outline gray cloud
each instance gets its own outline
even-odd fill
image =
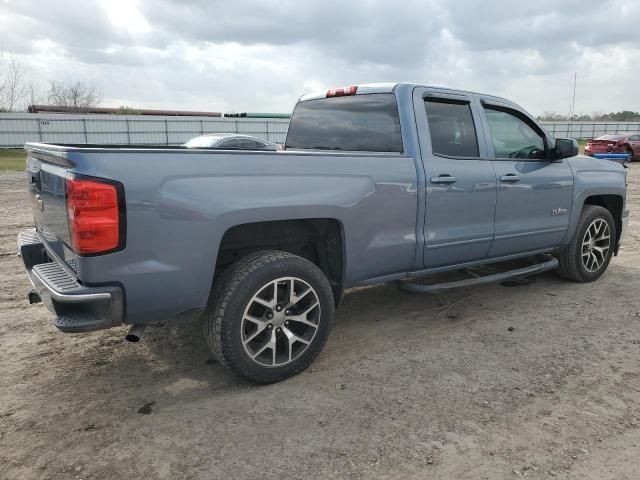
[[[273,111],[289,110],[300,94],[311,89],[353,83],[405,80],[479,90],[510,97],[537,113],[547,110],[566,111],[574,71],[578,71],[578,111],[629,109],[640,110],[640,99],[634,92],[640,70],[640,3],[634,0],[541,0],[516,4],[511,0],[476,1],[410,0],[395,5],[380,0],[304,2],[288,0],[209,1],[141,0],[134,2],[145,26],[129,25],[129,18],[113,20],[114,2],[11,0],[0,3],[0,43],[6,52],[16,54],[39,79],[82,78],[95,82],[103,92],[104,104],[126,103],[130,105],[218,110]]]

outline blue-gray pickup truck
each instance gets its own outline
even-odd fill
[[[590,282],[602,275],[618,248],[628,220],[625,168],[617,163],[579,156],[576,140],[552,138],[526,111],[508,100],[488,95],[413,84],[364,84],[301,96],[293,113],[283,151],[235,151],[176,147],[26,144],[28,180],[36,228],[19,233],[19,250],[33,286],[28,296],[33,303],[43,301],[54,314],[53,324],[64,332],[83,332],[129,324],[129,340],[139,340],[146,323],[200,316],[204,319],[206,340],[221,363],[250,382],[267,383],[287,378],[305,369],[323,349],[345,288],[396,280],[406,291],[429,292],[477,283],[525,277],[551,268],[568,281]],[[470,273],[454,281],[429,281],[451,271]]]

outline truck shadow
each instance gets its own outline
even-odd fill
[[[367,330],[375,336],[377,329],[394,328],[403,328],[407,321],[412,322],[418,317],[430,312],[435,315],[450,306],[459,298],[466,295],[465,290],[448,292],[436,295],[422,295],[410,294],[400,291],[394,283],[353,289],[347,292],[343,302],[337,310],[335,322],[327,347],[336,346],[343,343],[350,343],[360,337],[358,331]],[[212,391],[220,392],[238,387],[245,387],[251,384],[240,379],[219,364],[209,349],[204,337],[203,320],[194,319],[174,324],[161,324],[150,326],[139,344],[129,344],[125,341],[121,347],[135,355],[138,348],[143,360],[147,359],[149,370],[153,370],[155,363],[164,365],[167,380],[187,377],[198,382],[206,382]],[[430,329],[429,322],[423,322],[423,328]]]
[[[262,387],[249,384],[228,371],[215,360],[205,341],[201,320],[185,321],[175,325],[163,324],[148,327],[140,344],[130,344],[124,340],[125,330],[113,329],[90,337],[95,344],[91,352],[76,359],[70,351],[66,371],[74,373],[56,376],[56,385],[48,386],[73,403],[74,388],[95,389],[96,402],[123,409],[131,414],[143,413],[147,404],[169,408],[202,400],[210,402],[232,395],[242,396],[254,390],[277,391],[300,388],[313,390],[320,387],[314,384],[321,376],[325,387],[340,379],[347,365],[357,362],[373,348],[382,355],[397,348],[398,339],[410,340],[417,335],[453,335],[468,322],[487,321],[487,328],[491,328],[492,316],[502,302],[531,302],[531,294],[542,300],[552,299],[558,290],[564,290],[567,295],[578,286],[558,280],[551,272],[538,277],[533,284],[512,288],[496,285],[472,287],[434,295],[419,295],[402,292],[393,284],[354,289],[348,292],[337,314],[336,323],[324,351],[308,371],[281,384]]]
[[[127,330],[123,327],[74,338],[78,340],[73,348],[62,348],[65,369],[54,377],[56,384],[45,388],[65,397],[64,401],[74,403],[74,391],[79,388],[95,392],[98,403],[118,404],[131,413],[150,403],[165,407],[204,398],[208,399],[249,390],[278,388],[274,386],[255,386],[239,378],[219,364],[209,349],[204,337],[203,320],[195,319],[181,322],[149,325],[139,343],[129,343],[124,338]],[[364,330],[375,336],[377,331],[388,327],[403,328],[404,319],[422,310],[441,307],[460,293],[435,296],[417,296],[400,292],[395,285],[380,285],[351,290],[338,310],[335,326],[324,351],[311,368],[317,370],[319,363],[330,375],[339,372],[344,362],[341,358],[361,337],[358,332]],[[290,385],[307,383],[314,380],[304,373],[286,382]],[[65,337],[59,339],[67,344],[72,337]],[[426,323],[423,328],[430,328]]]

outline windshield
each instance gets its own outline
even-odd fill
[[[199,136],[191,139],[184,144],[185,147],[192,148],[203,148],[212,147],[216,145],[221,139],[226,137],[203,135],[205,136]]]
[[[291,149],[314,149],[348,151],[389,152],[403,152],[397,101],[394,94],[369,94],[319,99],[299,102],[293,112],[287,136],[285,147]]]

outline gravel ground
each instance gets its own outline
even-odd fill
[[[633,215],[640,205],[640,165],[634,164],[629,179],[632,221],[621,251],[599,282],[586,285],[567,283],[548,273],[529,285],[509,288],[498,285],[469,288],[435,296],[417,296],[400,292],[392,285],[354,290],[347,295],[326,348],[312,368],[297,377],[275,385],[258,387],[242,382],[215,363],[204,342],[198,322],[149,328],[140,344],[124,342],[125,327],[76,336],[61,334],[49,323],[50,315],[42,305],[27,305],[28,281],[15,254],[15,234],[31,224],[21,174],[0,174],[0,222],[0,478],[101,479],[139,478],[152,479],[445,478],[494,479],[527,478],[637,479],[640,471],[640,254],[634,247],[640,239],[640,224]]]

